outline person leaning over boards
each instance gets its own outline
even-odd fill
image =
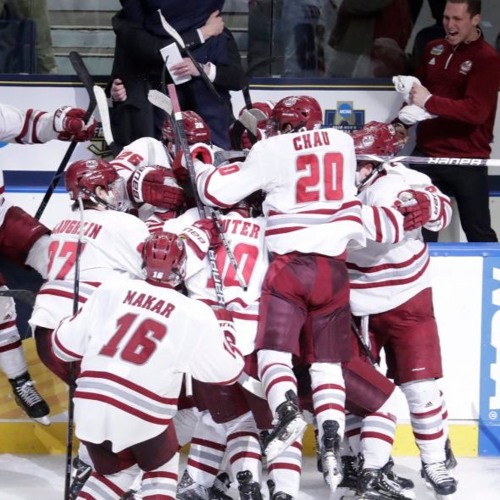
[[[481,7],[481,0],[448,0],[444,9],[443,21],[446,37],[432,41],[426,47],[416,75],[423,84],[413,84],[409,95],[410,102],[424,109],[435,117],[419,122],[416,133],[416,147],[412,155],[430,157],[490,158],[500,81],[500,59],[493,47],[486,42],[479,27]],[[488,186],[488,172],[486,166],[438,166],[413,164],[412,168],[427,174],[435,185],[445,194],[455,197],[462,227],[469,242],[497,242],[497,236],[491,226]],[[437,233],[424,232],[425,241],[437,241]]]

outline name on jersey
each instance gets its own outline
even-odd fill
[[[73,234],[78,235],[80,232],[80,221],[74,220],[62,220],[52,231],[52,233],[60,233]],[[82,235],[88,238],[96,239],[100,232],[102,228],[102,226],[93,222],[83,222],[83,230]]]
[[[225,219],[220,221],[222,228],[225,233],[238,234],[252,238],[259,238],[260,226],[251,222],[243,220],[235,219]]]
[[[158,297],[143,293],[139,293],[136,291],[128,290],[123,303],[133,306],[142,308],[161,315],[168,318],[175,307],[172,303],[166,302]]]
[[[318,130],[316,131],[312,131],[294,138],[293,141],[294,149],[298,151],[317,147],[321,146],[330,145],[330,139],[328,133],[325,131]]]

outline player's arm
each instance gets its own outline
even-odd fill
[[[2,104],[0,110],[1,121],[0,126],[0,139],[6,142],[16,142],[22,144],[29,144],[44,143],[54,139],[67,141],[74,140],[80,142],[88,141],[94,136],[97,123],[93,118],[86,124],[83,119],[86,113],[84,109],[68,106],[64,106],[53,112],[49,112],[32,109],[22,111],[12,106]]]
[[[394,208],[389,206],[380,206],[362,205],[362,217],[363,225],[367,239],[380,243],[397,243],[405,238],[404,220],[404,215]]]
[[[207,205],[225,208],[232,206],[257,190],[262,189],[265,191],[267,186],[270,181],[271,175],[268,168],[266,170],[266,163],[261,158],[260,143],[257,143],[251,151],[249,155],[244,162],[236,162],[217,168],[212,165],[204,164],[200,162],[195,162],[195,168],[197,189],[202,202]]]

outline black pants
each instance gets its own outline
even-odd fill
[[[461,225],[468,242],[497,242],[498,238],[491,226],[491,219],[489,207],[488,175],[487,167],[476,167],[412,164],[410,167],[429,176],[433,184],[445,194],[456,199]],[[424,229],[423,234],[424,240],[428,242],[436,242],[438,238],[438,232],[428,231]],[[413,151],[413,156],[427,156],[419,151]]]

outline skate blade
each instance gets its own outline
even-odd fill
[[[326,467],[328,471],[326,475],[324,475],[325,482],[326,482],[330,489],[332,494],[336,491],[339,484],[341,483],[342,479],[342,474],[337,473],[337,474],[333,472],[333,467],[328,465],[328,463],[327,462]]]
[[[267,446],[265,450],[265,454],[268,462],[272,461],[277,457],[304,432],[307,426],[307,422],[303,418],[299,417],[291,421],[288,425],[285,433],[282,439],[276,438],[271,441]]]
[[[32,420],[40,424],[45,426],[49,426],[51,423],[51,422],[48,416],[45,416],[36,418],[31,417]]]

